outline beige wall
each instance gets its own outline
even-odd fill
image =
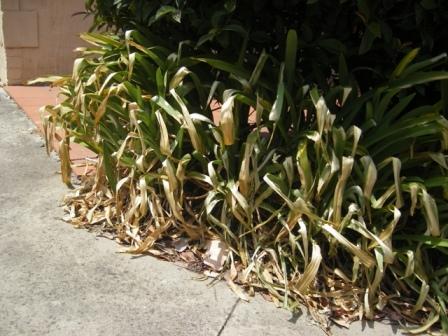
[[[4,45],[3,34],[3,28],[2,30],[3,24],[3,14],[1,6],[1,0],[0,1],[0,86],[6,84],[6,57]]]
[[[82,15],[74,16],[72,15],[83,10],[84,0],[1,0],[3,11],[3,27],[6,50],[7,74],[8,84],[24,84],[29,80],[39,77],[50,75],[62,75],[71,73],[73,61],[76,56],[72,49],[83,44],[79,38],[79,34],[88,30],[91,22]]]

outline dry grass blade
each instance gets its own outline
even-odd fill
[[[304,271],[301,277],[296,285],[297,291],[301,294],[306,294],[311,284],[315,281],[322,259],[320,248],[315,242],[312,247],[312,254],[311,259]]]
[[[371,255],[355,245],[348,240],[342,235],[332,227],[327,224],[323,224],[322,228],[333,236],[336,240],[350,251],[353,255],[357,256],[362,264],[369,268],[374,266],[376,264],[375,260]]]
[[[221,108],[220,125],[223,136],[224,144],[228,146],[234,144],[234,119],[233,112],[235,101],[235,96],[232,95],[225,100]]]

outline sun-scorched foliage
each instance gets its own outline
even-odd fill
[[[75,62],[73,77],[57,80],[67,100],[47,109],[47,139],[52,139],[55,125],[66,131],[60,146],[64,181],[71,183],[67,151],[70,141],[81,143],[99,155],[96,173],[67,202],[72,222],[81,225],[101,223],[137,254],[153,249],[159,242],[184,235],[199,254],[207,240],[218,239],[226,246],[227,258],[222,271],[228,281],[249,290],[263,289],[269,292],[275,302],[293,309],[302,301],[312,310],[323,308],[335,321],[378,317],[393,312],[404,320],[421,324],[416,333],[437,325],[447,332],[448,274],[448,122],[444,117],[448,104],[446,38],[447,4],[443,1],[317,1],[214,1],[88,0],[87,11],[95,15],[95,28],[110,27],[109,32],[82,34],[89,45]]]

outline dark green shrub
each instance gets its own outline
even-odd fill
[[[217,54],[222,59],[232,63],[240,62],[252,69],[263,49],[278,60],[283,58],[287,30],[294,29],[298,36],[297,78],[301,78],[306,83],[318,83],[323,90],[337,80],[341,54],[350,72],[364,91],[388,78],[395,64],[406,54],[414,48],[421,48],[419,59],[424,59],[447,51],[448,31],[444,28],[448,18],[448,2],[441,0],[356,0],[287,0],[266,1],[232,0],[211,1],[203,0],[188,1],[184,0],[151,1],[145,0],[86,0],[87,10],[95,15],[95,27],[112,26],[122,31],[136,29],[144,34],[151,33],[163,38],[163,42],[173,51],[181,41],[185,55],[206,55]]]

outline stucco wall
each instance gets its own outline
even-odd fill
[[[3,27],[6,50],[7,72],[8,84],[23,84],[32,79],[38,77],[56,74],[64,75],[71,73],[73,61],[76,56],[72,49],[84,44],[79,38],[79,34],[88,30],[91,22],[82,15],[73,16],[73,14],[84,9],[84,0],[1,0],[4,14]]]
[[[4,47],[3,32],[3,15],[1,3],[1,0],[0,1],[0,86],[6,84],[6,56]]]

